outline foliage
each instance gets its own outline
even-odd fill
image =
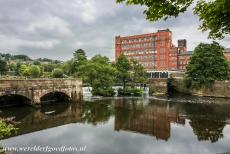
[[[195,49],[194,53],[190,62],[187,67],[186,75],[185,80],[187,84],[187,87],[198,88],[202,87],[202,86],[206,87],[210,87],[214,82],[216,80],[221,80],[219,81],[225,80],[229,80],[230,78],[230,69],[229,64],[226,60],[223,53],[223,47],[221,47],[218,43],[214,42],[211,44],[206,44],[202,43],[198,45]]]
[[[64,77],[64,73],[62,69],[58,68],[55,68],[52,72],[52,77],[57,78],[63,78]]]
[[[205,0],[200,0],[197,5],[195,9],[195,13],[200,17],[200,21],[202,21],[202,25],[201,23],[200,28],[203,31],[208,31],[209,29],[209,37],[214,38],[223,38],[224,36],[225,35],[230,34],[230,4],[229,0],[218,0],[206,2]]]
[[[30,75],[32,78],[36,78],[40,77],[41,73],[41,70],[39,66],[33,65],[31,66],[30,67]]]
[[[70,74],[75,75],[77,74],[78,70],[79,67],[83,64],[87,62],[87,58],[84,50],[80,49],[79,49],[73,53],[74,58],[71,60],[70,69],[69,67],[70,71],[69,70]]]
[[[20,71],[21,63],[17,63],[16,66],[15,71],[15,75],[19,76],[20,75]]]
[[[36,59],[33,63],[33,65],[41,65],[41,62],[37,60]]]
[[[27,77],[28,77],[32,74],[31,73],[29,66],[28,66],[24,64],[22,64],[19,69],[20,75]]]
[[[7,65],[6,61],[0,58],[0,76],[1,74],[5,74],[5,73],[7,70]]]
[[[92,93],[93,95],[108,96],[113,96],[114,94],[112,87],[114,81],[114,77],[116,70],[110,63],[109,59],[100,55],[97,55],[93,57],[92,56],[91,60],[87,61],[84,65],[80,65],[79,70],[79,75],[85,82],[89,83],[92,88]]]
[[[9,65],[8,63],[8,69],[11,71],[15,71],[17,67],[18,66],[14,63],[10,63]]]
[[[131,65],[129,61],[125,55],[121,55],[117,60],[115,66],[117,70],[117,72],[116,76],[118,80],[119,81],[123,83],[123,89],[127,88],[126,87],[126,85],[131,79]]]
[[[15,133],[17,129],[11,124],[9,124],[5,123],[1,118],[0,120],[0,139],[4,138],[5,137],[9,136],[13,133]]]
[[[130,63],[131,65],[131,81],[133,84],[144,83],[147,81],[147,73],[144,68],[143,65],[140,64],[137,60],[131,59]]]
[[[141,96],[143,94],[143,90],[141,89],[136,88],[126,87],[125,89],[119,88],[118,91],[118,95],[123,96]]]
[[[119,3],[122,2],[126,2],[127,5],[141,5],[146,6],[146,10],[144,12],[146,15],[148,20],[152,21],[156,21],[163,18],[165,20],[169,18],[170,17],[176,17],[181,13],[185,12],[188,8],[194,2],[198,2],[195,6],[194,10],[194,14],[198,15],[200,19],[201,23],[200,29],[203,31],[210,31],[209,33],[209,37],[214,38],[223,38],[224,34],[230,34],[230,5],[229,0],[215,0],[211,1],[199,0],[117,0],[115,1]]]

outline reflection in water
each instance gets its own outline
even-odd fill
[[[184,125],[185,123],[185,119],[180,117],[178,112],[176,108],[168,106],[170,105],[168,104],[151,104],[144,106],[143,104],[137,105],[139,104],[117,103],[116,102],[115,115],[115,130],[119,130],[132,131],[137,132],[143,134],[148,134],[152,136],[154,136],[158,139],[168,140],[170,136],[170,123],[172,122]]]
[[[68,125],[70,123],[83,125],[93,131],[97,135],[96,131],[98,131],[95,126],[99,124],[102,134],[106,129],[113,130],[119,134],[124,133],[131,137],[134,134],[142,134],[147,137],[152,135],[152,140],[157,139],[161,139],[170,142],[170,138],[175,142],[178,140],[176,135],[180,134],[181,129],[178,128],[188,131],[192,129],[193,134],[185,134],[190,138],[195,135],[198,140],[195,141],[210,141],[210,143],[218,143],[220,138],[224,139],[227,135],[228,139],[230,135],[223,132],[224,128],[229,124],[230,114],[230,105],[200,104],[192,104],[158,101],[154,100],[136,99],[102,99],[104,100],[85,101],[85,102],[69,104],[67,103],[59,103],[55,105],[44,106],[40,109],[34,109],[26,107],[1,109],[0,117],[15,117],[16,121],[19,121],[18,127],[21,129],[17,135],[19,135],[31,133],[31,137],[33,137],[34,132],[51,128],[53,128],[54,133],[58,126],[67,125],[69,131],[75,130],[80,125],[76,125],[74,129]],[[111,138],[116,142],[116,138],[113,133]],[[107,126],[111,122],[115,124]],[[13,142],[14,138],[8,139]],[[176,126],[173,131],[172,126]],[[64,134],[61,139],[65,138]],[[78,134],[82,132],[74,132]],[[83,132],[84,134],[84,130],[79,130]],[[104,136],[109,135],[105,133]],[[180,144],[184,144],[181,141]]]
[[[94,103],[90,102],[85,102],[77,106],[81,109],[81,119],[83,123],[86,123],[96,125],[102,123],[106,123],[109,119],[113,112],[109,101],[105,101],[101,103],[99,102]]]
[[[190,124],[193,129],[194,134],[196,134],[199,141],[200,140],[209,140],[212,142],[216,142],[221,138],[223,138],[223,130],[226,124],[226,122],[230,117],[229,111],[230,111],[229,105],[205,104],[187,104],[183,107],[185,108],[187,117],[190,119]]]

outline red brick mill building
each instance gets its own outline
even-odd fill
[[[193,51],[187,51],[187,42],[185,39],[179,40],[177,46],[172,43],[172,32],[168,29],[164,30],[158,30],[158,32],[138,35],[128,36],[123,37],[119,36],[115,36],[115,55],[116,59],[122,54],[126,55],[130,59],[135,59],[139,61],[143,65],[147,71],[151,72],[152,71],[156,72],[171,71],[183,71],[186,69],[186,65],[188,64],[193,53]],[[227,60],[230,61],[230,49],[226,49],[224,53]]]

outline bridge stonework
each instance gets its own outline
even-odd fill
[[[41,100],[40,102],[41,97],[49,93],[56,92],[60,92],[65,94],[75,102],[76,101],[82,97],[82,81],[78,79],[27,79],[25,80],[0,80],[0,97],[6,95],[20,95],[25,97],[30,100],[30,105],[35,106],[41,104]]]

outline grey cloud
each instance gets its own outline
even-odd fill
[[[84,49],[89,57],[91,57],[96,54],[101,54],[114,59],[114,37],[117,35],[130,35],[157,31],[159,29],[168,28],[172,29],[174,42],[175,44],[177,39],[184,38],[188,39],[188,45],[190,51],[200,42],[207,42],[207,34],[204,34],[197,30],[199,23],[199,21],[197,17],[193,15],[191,9],[176,19],[172,18],[166,21],[160,21],[153,23],[146,20],[143,14],[144,8],[139,6],[126,6],[123,4],[116,4],[114,0],[70,0],[66,1],[60,0],[41,0],[37,1],[25,0],[0,0],[0,51],[9,52],[14,54],[18,53],[27,54],[33,58],[44,57],[66,60],[72,58],[72,52],[77,49],[80,48]],[[227,46],[229,41],[229,37],[222,41],[223,45]]]

